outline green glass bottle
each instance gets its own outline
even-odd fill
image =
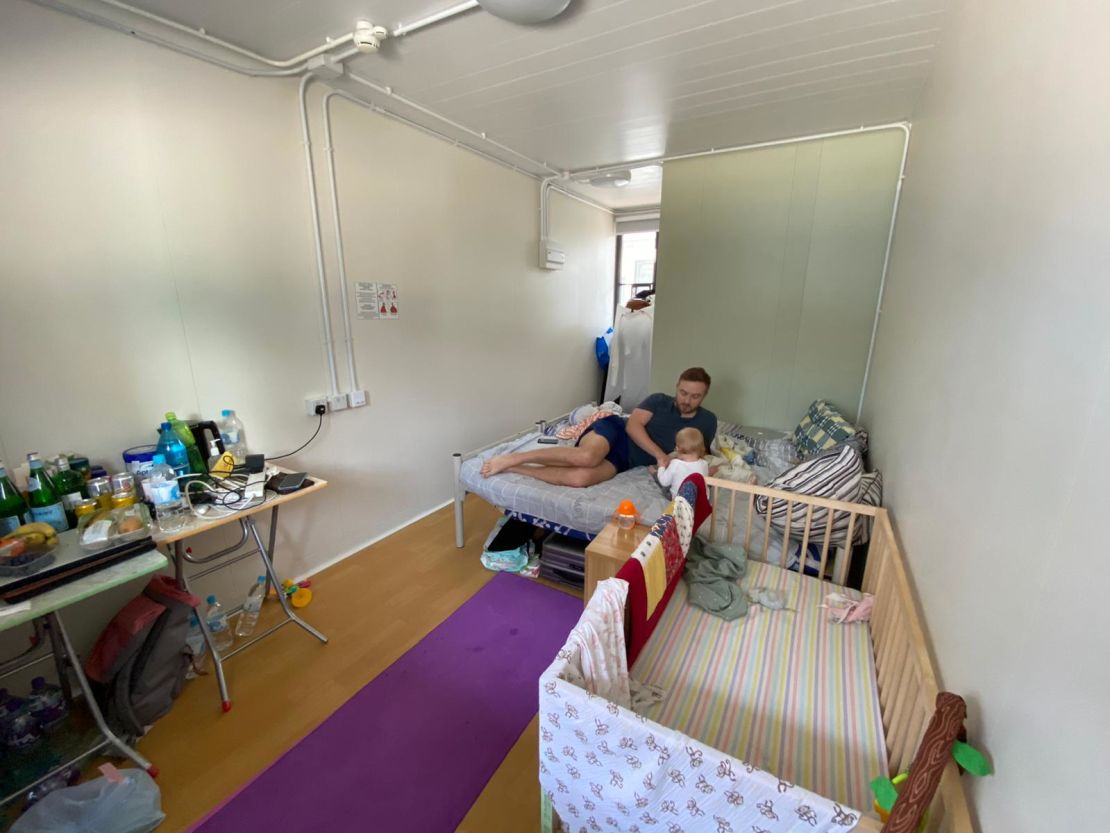
[[[60,455],[54,459],[55,473],[53,479],[53,485],[57,494],[62,502],[69,528],[76,528],[77,520],[75,508],[87,495],[84,490],[85,482],[82,476],[71,468],[68,458],[64,455]]]
[[[175,433],[186,447],[191,473],[203,475],[207,473],[204,457],[197,445],[191,430],[184,421],[177,419],[175,412],[171,411],[165,413],[165,420],[170,423]]]
[[[30,471],[28,479],[28,502],[32,519],[37,522],[46,522],[60,532],[66,531],[69,527],[63,506],[45,470],[43,462],[36,451],[27,455]]]
[[[0,460],[0,537],[12,531],[30,520],[28,508],[22,496],[9,479],[4,464]]]

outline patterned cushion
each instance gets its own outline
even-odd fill
[[[863,475],[862,457],[852,445],[845,443],[797,465],[769,483],[768,488],[840,501],[854,502],[858,499]],[[823,507],[815,507],[812,514],[811,527],[811,541],[823,542],[829,511]],[[849,522],[848,512],[834,512],[830,542],[834,544],[844,543]],[[784,500],[776,500],[771,508],[770,520],[772,527],[785,529],[788,508]],[[802,535],[805,519],[805,508],[794,506],[791,516],[791,534]],[[757,511],[766,519],[769,499],[766,495],[758,495],[755,500]]]
[[[823,451],[827,450],[859,433],[859,429],[846,420],[834,406],[824,400],[817,400],[811,405],[794,432],[794,443],[803,460]]]

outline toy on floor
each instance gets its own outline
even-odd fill
[[[282,590],[288,598],[293,607],[298,608],[304,608],[312,601],[311,580],[305,580],[295,583],[290,580],[285,580],[282,585]]]

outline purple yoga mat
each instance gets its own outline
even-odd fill
[[[305,832],[449,833],[455,829],[538,709],[538,676],[550,664],[583,610],[580,599],[511,574],[497,575],[460,608],[246,786],[192,829],[198,833],[252,833],[256,831]],[[325,650],[343,650],[335,642]]]

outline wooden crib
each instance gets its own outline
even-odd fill
[[[800,541],[803,562],[809,544],[819,545],[821,575],[830,586],[843,584],[849,573],[852,549],[843,543],[854,540],[860,525],[870,524],[870,541],[861,589],[875,596],[870,632],[884,739],[891,776],[906,770],[930,718],[938,692],[937,675],[902,553],[889,512],[883,508],[835,501],[711,478],[706,482],[714,511],[708,523],[709,538],[744,543],[749,558],[766,562],[773,549],[784,562],[793,544]],[[954,761],[950,761],[930,808],[925,829],[931,833],[970,833],[974,830],[965,793]],[[550,799],[542,795],[542,830],[552,830],[553,823]],[[882,825],[877,818],[863,815],[854,830],[879,831]],[[762,529],[753,534],[756,518],[763,520]]]

